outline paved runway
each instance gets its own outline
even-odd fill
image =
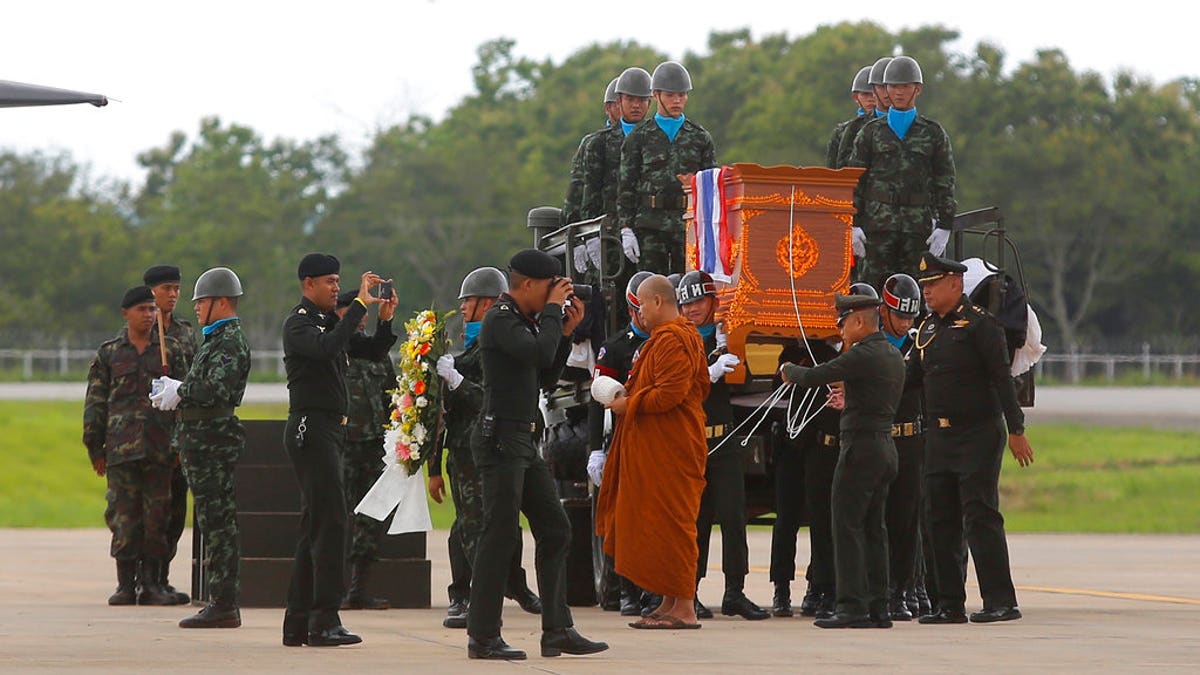
[[[1060,386],[1038,388],[1035,407],[1026,410],[1030,423],[1049,422],[1067,422],[1105,426],[1144,426],[1200,430],[1200,387],[1078,387]],[[0,383],[0,400],[83,400],[85,386],[81,383]],[[245,403],[270,403],[287,402],[286,384],[252,383],[247,388]]]
[[[345,624],[365,637],[362,645],[340,649],[284,648],[279,644],[282,609],[244,609],[242,629],[182,631],[175,622],[191,609],[175,607],[109,607],[104,603],[115,583],[106,530],[1,530],[0,539],[0,671],[8,673],[81,672],[332,672],[361,673],[410,672],[718,673],[882,670],[892,672],[1118,672],[1151,670],[1194,673],[1200,670],[1200,536],[1076,535],[1015,535],[1010,538],[1015,577],[1024,620],[998,625],[925,626],[899,623],[893,630],[821,630],[802,619],[772,619],[755,623],[719,616],[696,631],[634,632],[618,616],[591,608],[573,610],[577,625],[587,636],[608,641],[612,650],[597,656],[545,659],[537,656],[538,620],[509,602],[505,610],[505,638],[531,652],[531,659],[520,663],[469,662],[465,656],[465,633],[441,628],[449,573],[444,531],[430,534],[435,609],[342,613]],[[769,532],[751,531],[751,573],[746,589],[753,600],[768,604],[771,594],[765,568],[769,558]],[[719,605],[721,576],[715,568],[701,589],[701,599]],[[176,581],[187,579],[188,548],[182,548],[172,576]],[[977,590],[969,589],[969,610],[978,607]],[[533,545],[526,545],[527,568],[532,571]],[[802,537],[799,557],[807,559],[807,540]]]

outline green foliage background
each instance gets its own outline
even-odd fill
[[[514,41],[500,38],[478,46],[473,92],[438,120],[418,116],[377,132],[365,150],[351,155],[337,138],[271,139],[233,121],[207,118],[138,155],[146,178],[135,186],[95,177],[66,155],[0,153],[0,346],[93,346],[118,328],[117,300],[151,263],[173,262],[184,268],[186,288],[204,268],[224,264],[240,272],[247,289],[242,313],[254,347],[275,347],[282,318],[297,296],[294,267],[304,252],[321,249],[340,256],[349,279],[368,268],[394,276],[403,312],[436,303],[452,307],[461,275],[481,264],[500,265],[531,238],[523,222],[530,207],[561,204],[569,161],[581,136],[603,123],[599,96],[609,80],[630,64],[650,69],[666,57],[649,46],[625,42],[585,45],[560,63],[522,58]],[[711,33],[706,51],[683,56],[696,84],[686,113],[713,133],[721,163],[819,165],[832,126],[855,112],[846,92],[854,72],[883,54],[903,51],[921,61],[926,84],[919,111],[941,122],[951,135],[958,168],[960,210],[999,205],[1023,253],[1025,271],[1052,350],[1072,345],[1134,351],[1146,340],[1159,350],[1182,351],[1199,348],[1200,321],[1187,302],[1200,292],[1200,214],[1199,80],[1154,83],[1128,73],[1077,72],[1060,51],[1046,49],[1026,63],[1007,64],[1001,45],[980,44],[966,54],[947,48],[958,35],[951,27],[927,26],[895,33],[868,22],[821,27],[807,35],[752,36],[748,30]],[[31,316],[30,307],[54,308]]]

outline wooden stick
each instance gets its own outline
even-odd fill
[[[165,340],[165,330],[163,313],[160,308],[157,313],[157,320],[160,343],[160,351],[162,366],[162,372],[164,376],[170,375],[169,370]]]

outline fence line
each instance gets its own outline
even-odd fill
[[[1035,367],[1037,379],[1048,377],[1076,383],[1089,376],[1099,376],[1108,381],[1115,381],[1119,373],[1140,373],[1141,380],[1150,381],[1156,374],[1176,380],[1192,377],[1200,378],[1200,354],[1152,354],[1147,350],[1137,354],[1097,354],[1081,352],[1046,353]],[[0,371],[14,367],[19,368],[21,380],[32,381],[50,375],[62,378],[72,374],[85,372],[95,354],[94,350],[61,348],[55,349],[0,349]],[[253,372],[274,372],[281,380],[286,376],[282,349],[261,349],[252,351]]]

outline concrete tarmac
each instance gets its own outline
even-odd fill
[[[892,630],[820,630],[801,617],[753,622],[719,616],[693,631],[635,631],[625,626],[628,619],[594,608],[573,608],[576,624],[585,635],[610,642],[610,651],[589,657],[542,658],[538,654],[539,620],[510,602],[505,606],[505,638],[531,654],[525,662],[479,662],[466,659],[466,632],[441,628],[449,573],[444,530],[430,533],[434,609],[342,612],[344,624],[364,637],[364,644],[340,649],[284,648],[280,643],[281,609],[243,609],[243,628],[228,630],[182,630],[175,623],[193,607],[108,607],[105,601],[115,585],[114,565],[108,555],[107,530],[14,530],[0,530],[0,673],[141,672],[369,673],[402,672],[725,673],[729,672],[786,673],[813,671],[968,672],[1200,671],[1200,536],[1082,535],[1012,535],[1010,541],[1014,578],[1025,619],[1004,624],[939,626],[899,623]],[[751,574],[746,583],[749,596],[760,604],[770,603],[769,531],[750,532]],[[701,588],[700,598],[719,611],[721,573],[714,567]],[[171,577],[179,584],[189,579],[190,534],[186,533]],[[803,530],[798,553],[801,578],[809,550]],[[973,577],[968,592],[968,611],[980,607]],[[526,565],[532,579],[534,546],[527,540]],[[804,589],[802,580],[793,588],[797,603]]]

